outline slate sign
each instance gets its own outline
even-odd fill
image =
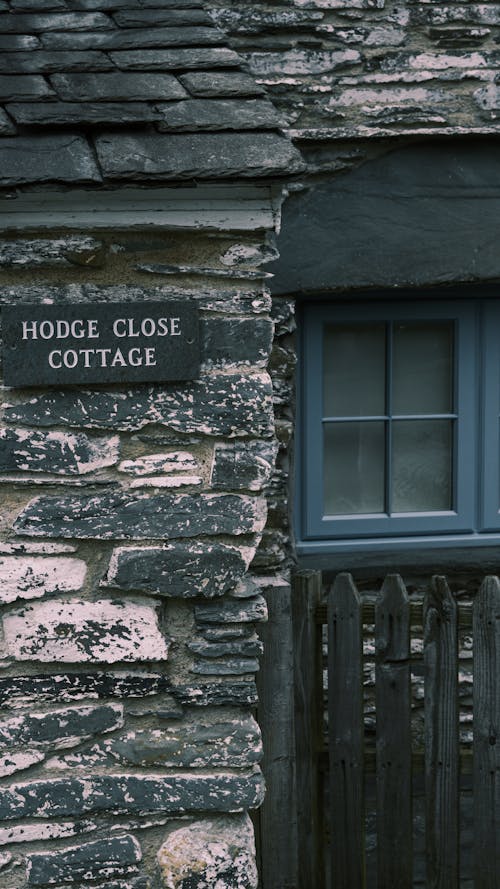
[[[2,308],[3,369],[4,385],[9,387],[82,385],[100,383],[158,382],[193,379],[198,376],[200,357],[198,308],[180,301],[69,305],[56,306],[32,305],[6,306]]]

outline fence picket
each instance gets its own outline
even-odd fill
[[[323,705],[321,632],[316,622],[316,612],[321,596],[321,572],[304,570],[296,574],[292,591],[292,619],[293,647],[295,655],[294,677],[297,819],[299,888],[303,889],[324,888],[323,845],[323,809],[319,776],[318,762],[321,739],[321,713]]]
[[[474,889],[498,889],[500,870],[500,621],[500,579],[492,576],[484,579],[474,604],[473,615],[473,656],[474,662],[473,709],[473,724],[474,834]]]
[[[434,577],[424,603],[425,722],[426,845],[427,889],[456,889],[459,884],[459,725],[458,702],[458,625],[456,604],[444,577]]]
[[[375,608],[376,658],[376,706],[377,718],[376,741],[377,769],[377,859],[378,885],[384,889],[411,889],[413,864],[412,855],[412,779],[410,714],[411,710],[410,687],[410,612],[407,592],[399,575],[387,575]]]
[[[350,574],[339,574],[329,594],[328,603],[328,662],[329,718],[330,796],[331,850],[332,889],[365,889],[364,791],[363,787],[364,765],[362,622],[361,600]]]

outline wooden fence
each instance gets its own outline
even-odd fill
[[[461,774],[470,771],[472,779],[473,834],[473,889],[500,889],[500,580],[487,576],[470,605],[458,605],[444,578],[434,577],[423,602],[412,602],[399,575],[387,576],[376,602],[364,603],[349,573],[338,575],[324,602],[320,572],[306,571],[297,574],[292,591],[292,626],[294,669],[298,889],[363,889],[367,886],[365,837],[366,791],[370,769],[374,774],[376,806],[376,884],[379,889],[410,889],[413,885],[413,793],[416,772],[422,767],[425,792],[425,860],[427,889],[457,889],[461,884],[459,802]],[[459,682],[458,627],[469,628],[473,638],[473,749],[461,749],[459,741]],[[422,749],[412,749],[411,714],[412,707],[410,633],[416,625],[423,640],[424,684],[424,739]],[[367,751],[363,707],[363,625],[374,625],[376,734],[375,748]],[[327,628],[327,683],[323,682],[325,624]],[[328,729],[325,742],[325,705]]]

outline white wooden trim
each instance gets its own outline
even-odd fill
[[[0,196],[0,230],[41,229],[68,228],[72,229],[121,228],[133,229],[151,227],[184,230],[254,231],[259,230],[275,230],[279,228],[280,212],[284,191],[281,186],[268,185],[258,186],[237,184],[186,187],[178,188],[168,187],[150,188],[126,187],[110,190],[81,189],[58,191],[15,192]]]

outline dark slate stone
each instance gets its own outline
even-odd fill
[[[113,18],[116,23],[122,28],[139,28],[147,26],[155,27],[160,26],[195,25],[211,25],[212,21],[204,9],[199,8],[191,9],[165,9],[156,8],[151,10],[142,9],[121,11],[114,13]]]
[[[43,77],[34,75],[8,75],[2,74],[0,77],[0,101],[11,101],[29,99],[37,99],[54,95]]]
[[[16,533],[29,536],[104,539],[132,539],[192,537],[202,534],[250,534],[262,529],[265,519],[265,511],[262,501],[240,495],[134,495],[107,493],[78,498],[73,494],[69,496],[35,498],[22,512],[14,524]]]
[[[249,430],[256,436],[270,437],[273,433],[272,390],[268,375],[215,374],[183,386],[141,387],[122,392],[78,391],[78,399],[69,391],[44,393],[4,409],[4,420],[8,422],[45,427],[63,424],[68,426],[133,431],[151,423],[158,423],[168,428],[186,433],[204,432],[213,435],[246,436]]]
[[[113,27],[113,23],[109,17],[101,13],[65,13],[57,12],[42,14],[10,14],[0,15],[0,32],[24,34],[55,31],[81,31],[92,30],[99,31]]]
[[[200,596],[209,598],[223,594],[235,584],[243,575],[246,569],[246,564],[239,550],[222,544],[205,544],[201,542],[193,545],[178,544],[162,547],[123,548],[116,551],[108,573],[107,584],[125,590],[136,590],[157,593],[161,595],[186,598]]]
[[[185,27],[166,27],[138,29],[114,30],[110,32],[66,33],[64,31],[44,34],[41,39],[44,46],[51,49],[138,49],[142,47],[191,46],[222,45],[226,42],[225,35],[216,29],[201,26]]]
[[[167,729],[143,730],[129,732],[122,737],[117,736],[100,744],[99,749],[106,752],[125,765],[178,768],[242,768],[251,766],[261,759],[262,751],[259,727],[253,718],[240,718],[229,721],[204,724],[199,722],[171,727]]]
[[[214,458],[211,482],[211,486],[216,489],[241,489],[260,490],[270,478],[276,456],[276,448],[273,442],[247,442],[243,444],[217,445],[214,452]]]
[[[33,238],[25,239],[0,240],[0,266],[6,267],[13,266],[28,268],[35,266],[67,266],[82,265],[86,267],[101,267],[104,263],[105,248],[103,242],[90,237],[75,235],[68,235],[54,239]]]
[[[128,814],[151,813],[180,814],[193,811],[241,811],[258,806],[262,801],[264,788],[261,773],[257,770],[248,773],[238,774],[178,774],[162,778],[137,775],[101,775],[85,778],[59,778],[19,783],[0,787],[0,819],[10,820],[35,817],[42,818],[57,818],[93,812],[98,813]]]
[[[267,267],[275,274],[271,287],[277,293],[316,292],[348,288],[414,286],[497,279],[500,274],[500,255],[490,234],[498,229],[496,198],[500,189],[500,157],[495,144],[486,140],[470,139],[463,141],[430,143],[395,149],[340,176],[289,197],[283,207],[279,261]]]
[[[74,10],[95,10],[110,11],[128,9],[144,9],[187,8],[196,8],[204,6],[202,0],[65,0],[68,8]]]
[[[36,886],[53,883],[75,882],[81,879],[85,880],[110,877],[137,871],[137,863],[141,861],[142,856],[139,844],[135,838],[129,835],[106,838],[54,852],[35,853],[28,856],[27,884]]]
[[[99,468],[118,462],[118,448],[116,443],[111,442],[111,447],[108,439],[91,439],[82,434],[61,433],[57,434],[0,429],[0,472],[28,471],[32,472],[61,473],[71,475],[79,475],[93,468]]]
[[[245,176],[265,176],[295,173],[304,168],[300,155],[291,142],[273,133],[255,133],[250,131],[245,133],[152,134],[121,136],[117,134],[103,134],[96,138],[96,147],[103,174],[112,179],[173,179],[226,177],[236,175]]]
[[[0,110],[0,135],[7,136],[14,135],[16,131],[16,128],[11,119],[1,108]]]
[[[192,95],[202,97],[239,96],[248,96],[263,95],[265,91],[251,76],[243,72],[233,73],[213,71],[209,72],[194,72],[181,75],[180,79],[184,86]]]
[[[253,634],[253,628],[249,626],[220,626],[209,626],[198,629],[204,639],[211,642],[230,641],[237,639],[249,639]]]
[[[144,670],[124,671],[68,673],[0,678],[0,706],[7,708],[14,704],[18,705],[26,701],[59,703],[69,701],[110,697],[123,698],[141,698],[171,692],[170,682],[164,674]]]
[[[217,130],[271,129],[285,126],[286,122],[269,101],[250,99],[243,101],[231,99],[227,100],[207,99],[192,99],[173,104],[161,105],[156,106],[163,116],[157,128],[160,132],[177,131]]]
[[[87,706],[61,709],[53,712],[33,714],[28,713],[5,722],[0,722],[0,748],[24,747],[52,744],[54,748],[63,747],[66,740],[75,737],[82,738],[107,732],[121,727],[121,709],[116,705]]]
[[[35,140],[24,136],[11,140],[7,139],[0,141],[0,185],[8,186],[18,184],[50,181],[82,184],[102,181],[91,150],[85,138],[76,134],[57,135],[41,135]]]
[[[9,0],[12,9],[18,11],[41,11],[43,12],[57,10],[61,10],[65,11],[69,8],[66,0],[40,0]]]
[[[238,675],[256,673],[259,669],[259,663],[257,659],[241,657],[243,658],[228,658],[224,660],[214,660],[196,659],[191,670],[194,674],[215,676]]]
[[[124,103],[114,103],[102,102],[93,104],[85,102],[79,103],[53,102],[49,103],[28,103],[10,104],[6,106],[7,111],[18,124],[32,126],[75,126],[88,124],[113,125],[125,125],[158,121],[163,116],[151,106],[145,103],[130,102]]]
[[[188,650],[195,654],[205,658],[216,658],[235,655],[239,657],[253,657],[261,655],[263,649],[262,644],[257,636],[239,640],[210,642],[202,639],[194,640],[187,643]]]
[[[92,101],[135,101],[161,99],[165,100],[182,98],[187,94],[174,76],[168,74],[146,73],[128,73],[114,72],[98,74],[56,74],[50,78],[51,83],[59,96],[64,101],[72,102],[79,101],[83,102]]]
[[[271,350],[273,339],[273,323],[269,319],[261,318],[257,319],[217,318],[202,318],[201,325],[202,351],[203,359],[217,363],[232,362],[236,363],[245,362],[266,362]],[[236,271],[232,274],[237,275]]]
[[[49,74],[59,71],[65,71],[106,70],[114,67],[110,59],[103,52],[63,52],[32,51],[28,52],[5,52],[0,57],[0,73],[5,74],[25,73],[26,74],[44,72]]]
[[[159,69],[164,71],[169,69],[184,70],[189,69],[238,67],[241,63],[240,57],[233,51],[225,47],[188,47],[184,48],[166,50],[162,49],[145,49],[138,51],[126,50],[109,53],[111,60],[120,69],[152,70]]]
[[[39,48],[41,44],[38,38],[33,35],[26,35],[0,34],[0,51],[12,51],[33,50]]]
[[[175,696],[181,704],[194,706],[216,706],[231,705],[254,706],[258,699],[256,686],[253,680],[229,682],[225,681],[208,683],[201,685],[176,685],[175,690]]]
[[[251,599],[237,600],[227,600],[200,604],[195,606],[195,619],[198,624],[215,624],[261,622],[267,620],[267,607],[265,599],[260,595]]]

